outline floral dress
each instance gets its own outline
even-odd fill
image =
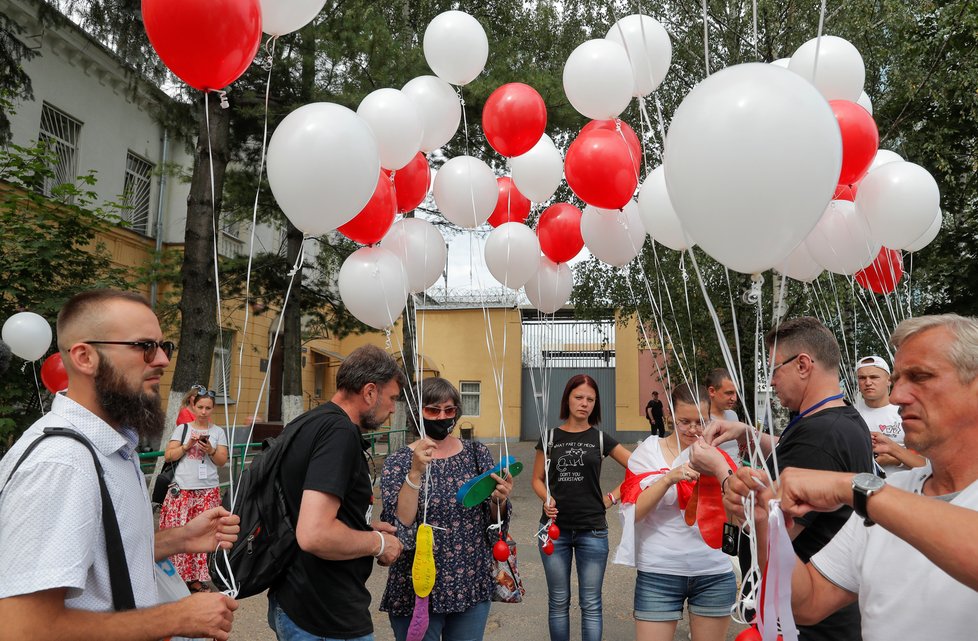
[[[417,527],[423,521],[425,512],[424,501],[428,495],[427,523],[433,527],[436,581],[429,599],[429,611],[440,614],[461,613],[478,603],[489,601],[494,587],[493,564],[491,544],[487,542],[486,529],[496,521],[491,516],[489,500],[474,508],[465,508],[456,499],[457,490],[468,480],[492,468],[495,463],[487,447],[480,443],[462,440],[463,448],[460,453],[445,459],[434,459],[430,466],[430,475],[423,477],[417,517],[414,523],[402,524],[396,516],[397,500],[405,478],[411,467],[412,450],[405,446],[388,457],[383,468],[381,484],[383,507],[381,520],[396,526],[398,538],[404,546],[404,551],[390,569],[380,609],[396,616],[410,616],[414,610],[415,594],[411,576]],[[507,502],[504,527],[508,526],[512,506]]]

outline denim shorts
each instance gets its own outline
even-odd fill
[[[634,619],[642,621],[660,622],[681,620],[683,613],[684,602],[688,601],[690,614],[707,617],[722,617],[729,616],[736,599],[736,579],[733,572],[718,574],[688,577],[638,571],[636,582],[634,600]]]

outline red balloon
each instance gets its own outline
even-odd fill
[[[547,119],[546,105],[538,92],[528,85],[521,83],[508,83],[497,88],[488,98],[483,109],[482,120],[483,128],[487,141],[497,152],[506,157],[515,157],[526,153],[540,140],[545,131]]]
[[[552,540],[549,539],[543,544],[542,549],[543,553],[548,556],[552,554],[554,550],[554,546]]]
[[[855,273],[855,280],[863,287],[879,294],[892,293],[903,276],[903,268],[902,255],[900,251],[883,247],[876,259],[868,267]]]
[[[510,553],[510,549],[508,545],[504,540],[500,539],[494,544],[492,552],[494,559],[500,562],[505,562],[509,557]]]
[[[252,62],[259,47],[262,32],[260,0],[142,0],[142,17],[150,43],[166,66],[189,85],[203,91],[220,90],[238,78]]]
[[[406,213],[415,209],[423,202],[427,195],[431,185],[431,173],[429,164],[423,153],[419,152],[407,165],[393,172],[394,178],[394,186],[398,213]]]
[[[53,394],[68,388],[68,376],[60,354],[56,352],[45,359],[41,367],[40,375],[43,383],[47,390]]]
[[[552,523],[547,530],[548,536],[551,540],[555,540],[559,538],[560,534],[560,531],[558,527],[555,523]]]
[[[830,103],[839,125],[842,137],[843,151],[842,166],[838,183],[849,185],[858,182],[867,172],[878,150],[879,140],[879,133],[875,122],[867,110],[854,102],[842,100],[832,100]]]
[[[351,240],[367,245],[371,245],[378,242],[382,239],[393,224],[396,213],[396,205],[393,186],[390,177],[385,171],[381,170],[375,191],[367,205],[351,220],[338,228],[338,231]]]
[[[762,641],[762,636],[757,628],[752,625],[742,631],[735,637],[735,641]]]
[[[529,215],[531,203],[517,188],[510,177],[497,177],[498,192],[497,205],[487,221],[493,228],[507,222],[518,222],[523,223]]]
[[[617,133],[617,125],[620,124],[621,134],[628,145],[629,154],[636,172],[638,174],[642,160],[642,147],[638,137],[635,132],[628,123],[620,119],[611,119],[613,120],[591,121],[582,128],[581,133],[598,129],[605,129]]]
[[[847,200],[853,203],[858,190],[859,183],[853,184],[838,184],[832,200]]]
[[[595,129],[581,134],[570,144],[565,161],[565,175],[568,185],[581,200],[595,207],[606,209],[622,209],[633,196],[638,183],[638,175],[630,157],[628,146],[619,133],[605,129]]]
[[[542,213],[538,222],[536,231],[542,251],[548,258],[556,263],[567,262],[576,256],[584,246],[584,242],[581,231],[582,211],[569,203],[557,203],[549,207]]]

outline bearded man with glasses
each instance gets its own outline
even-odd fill
[[[159,384],[175,345],[163,340],[159,323],[147,301],[135,293],[98,289],[73,296],[61,310],[57,324],[58,346],[69,378],[68,392],[56,394],[50,411],[27,430],[0,464],[0,615],[7,638],[44,640],[53,639],[153,640],[173,636],[229,639],[236,602],[221,594],[197,594],[167,605],[159,605],[154,562],[179,552],[208,552],[236,541],[239,519],[220,507],[209,510],[182,527],[155,533],[149,499],[135,449],[141,436],[158,441],[166,420],[160,404]],[[102,497],[111,501],[122,550],[122,576],[118,572],[119,544],[107,545],[109,535]],[[56,427],[75,435],[45,438]]]

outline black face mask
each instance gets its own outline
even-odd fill
[[[425,419],[423,421],[425,436],[434,440],[439,441],[443,440],[451,433],[458,418],[434,419]]]

